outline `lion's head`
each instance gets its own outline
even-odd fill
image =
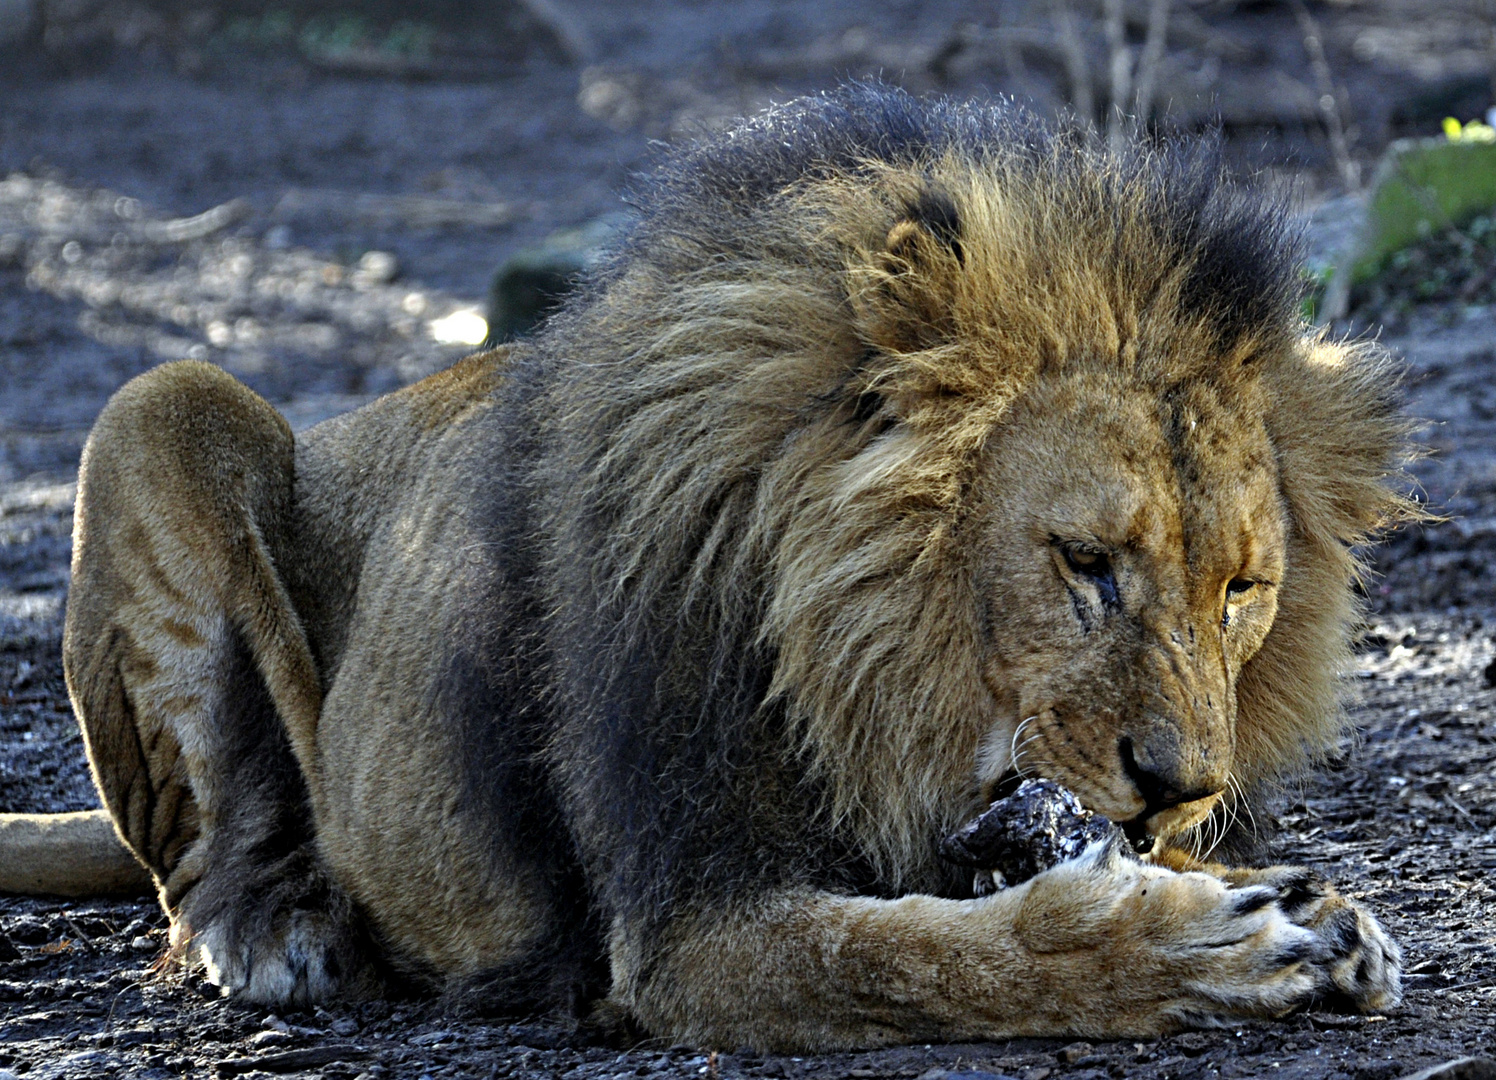
[[[899,94],[856,88],[775,111],[683,157],[646,205],[645,225],[585,317],[606,320],[612,354],[578,379],[606,381],[612,402],[585,475],[608,505],[613,564],[600,569],[621,603],[659,604],[667,581],[679,628],[745,626],[772,670],[764,707],[781,707],[838,820],[892,881],[929,867],[934,841],[1012,774],[1048,775],[1138,835],[1173,836],[1326,750],[1341,729],[1335,690],[1355,618],[1356,546],[1412,510],[1397,488],[1406,427],[1396,414],[1395,369],[1373,344],[1333,341],[1302,321],[1297,250],[1283,205],[1233,188],[1209,146],[1180,144],[1109,154],[1074,132],[1050,132],[1008,110],[915,103]]]

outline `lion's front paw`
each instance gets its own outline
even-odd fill
[[[1226,1025],[1245,1019],[1278,1017],[1311,1001],[1324,982],[1322,971],[1331,954],[1322,936],[1292,919],[1282,905],[1280,891],[1270,886],[1234,887],[1205,872],[1179,872],[1138,862],[1111,845],[1044,873],[1032,880],[1014,923],[1021,942],[1033,953],[1064,960],[1054,965],[1061,978],[1090,994],[1104,1015],[1073,1019],[1100,1036],[1165,1034],[1185,1027]]]
[[[1244,888],[1271,888],[1277,893],[1279,905],[1295,923],[1313,931],[1324,944],[1327,955],[1321,966],[1321,996],[1339,998],[1360,1011],[1375,1011],[1395,1006],[1401,998],[1401,951],[1370,913],[1338,894],[1332,885],[1320,875],[1306,868],[1281,866],[1248,872],[1237,879]]]

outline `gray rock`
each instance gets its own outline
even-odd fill
[[[489,345],[511,340],[532,331],[574,289],[586,272],[596,265],[611,243],[617,239],[629,219],[626,214],[609,214],[577,227],[554,232],[536,246],[518,252],[501,265],[492,282],[488,303]]]

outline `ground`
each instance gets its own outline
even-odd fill
[[[298,429],[440,367],[464,351],[440,340],[447,317],[480,306],[495,265],[551,231],[619,210],[618,192],[650,156],[650,142],[840,77],[881,72],[920,91],[1011,92],[1051,109],[1067,91],[1047,4],[666,3],[639,1],[576,9],[586,18],[550,28],[562,48],[457,48],[447,37],[407,66],[357,64],[221,20],[184,37],[123,30],[100,15],[86,34],[0,55],[0,812],[97,806],[61,677],[59,649],[77,455],[93,416],[121,381],[161,360],[192,354],[216,361],[276,401]],[[1370,907],[1405,948],[1407,995],[1401,1007],[1374,1017],[1310,1011],[1279,1021],[1132,1044],[1029,1040],[797,1058],[738,1053],[707,1057],[681,1046],[610,1047],[556,1020],[501,1021],[465,1016],[442,1001],[410,1000],[278,1016],[220,999],[197,973],[162,968],[163,919],[151,903],[0,899],[0,1076],[442,1076],[913,1077],[972,1070],[1023,1078],[1267,1076],[1387,1080],[1464,1054],[1496,1052],[1496,487],[1496,312],[1482,305],[1404,305],[1383,341],[1407,360],[1409,406],[1432,453],[1412,467],[1430,503],[1449,519],[1402,534],[1378,554],[1367,589],[1370,618],[1346,692],[1355,729],[1328,768],[1256,815],[1271,858],[1314,865]],[[1487,30],[1454,5],[1364,1],[1304,8],[1319,25],[1306,29],[1291,4],[1181,3],[1160,79],[1170,118],[1189,129],[1214,112],[1224,121],[1231,160],[1267,182],[1295,181],[1321,245],[1340,227],[1344,200],[1328,200],[1395,135],[1435,130],[1445,108],[1473,117],[1489,103]],[[1337,157],[1304,43],[1310,30],[1322,37],[1349,149]]]

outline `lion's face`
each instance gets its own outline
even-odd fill
[[[1285,511],[1258,395],[1250,382],[1228,400],[1218,386],[1145,387],[1113,368],[1042,376],[1015,404],[984,453],[973,568],[990,650],[983,674],[1001,716],[983,746],[982,764],[989,793],[1004,772],[1047,776],[1075,790],[1086,805],[1132,827],[1134,837],[1172,835],[1203,820],[1231,780],[1236,741],[1236,679],[1273,624],[1285,563]]]

